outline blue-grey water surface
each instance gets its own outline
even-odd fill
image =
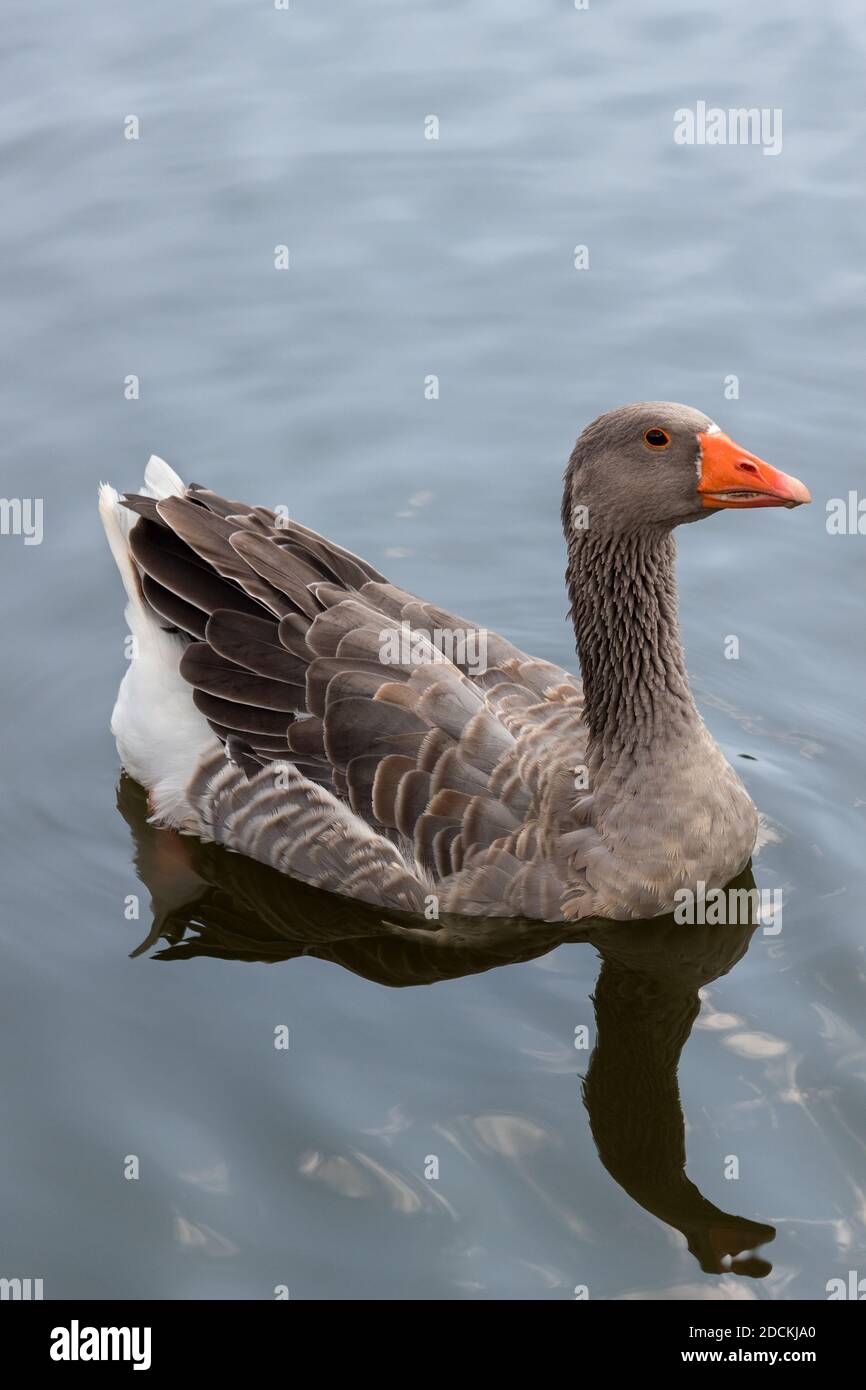
[[[749,3],[528,0],[293,0],[287,12],[266,1],[13,3],[8,7],[2,74],[3,497],[44,499],[44,540],[0,536],[3,643],[1,1276],[43,1278],[45,1297],[274,1298],[508,1299],[619,1298],[825,1299],[828,1280],[865,1272],[862,535],[829,535],[825,504],[863,486],[865,17],[854,0],[767,7]],[[195,952],[154,960],[165,939],[130,959],[152,921],[127,824],[115,805],[119,766],[107,722],[125,661],[121,587],[95,516],[97,482],[135,488],[150,452],[226,495],[277,505],[367,557],[399,584],[500,631],[534,653],[573,666],[558,515],[561,472],[578,430],[609,406],[659,397],[702,407],[746,447],[808,482],[811,508],[723,514],[679,537],[682,620],[691,680],[708,723],[765,815],[770,839],[753,866],[759,887],[784,890],[781,931],[758,930],[731,972],[709,980],[674,1083],[682,1027],[665,1013],[666,940],[650,962],[662,1004],[637,1027],[633,1008],[601,1003],[614,1065],[581,1097],[596,1025],[598,938],[432,984],[400,988],[302,947],[271,963]],[[674,144],[674,111],[697,103],[782,110],[783,151]],[[740,1273],[714,1261],[680,1209],[704,1202],[777,1234]],[[632,1119],[651,1153],[675,1153],[649,1175],[641,1152],[606,1152],[602,1132],[618,1105],[636,1105],[647,1048],[658,1048],[660,1097]],[[675,1175],[680,1101],[693,1195]],[[713,970],[692,961],[672,1014]],[[588,247],[589,269],[575,270],[575,246]]]

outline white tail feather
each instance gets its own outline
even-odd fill
[[[120,505],[117,491],[108,484],[102,483],[98,492],[98,509],[110,548],[121,576],[130,604],[142,607],[139,580],[129,553],[128,536],[135,515]]]
[[[183,495],[185,488],[184,483],[176,472],[159,456],[151,455],[145,469],[144,482],[141,489],[143,494],[157,499],[161,499],[174,495]]]
[[[127,771],[149,791],[154,818],[169,824],[199,830],[198,817],[187,804],[185,792],[201,758],[217,748],[219,742],[193,701],[192,692],[177,670],[185,644],[177,635],[163,630],[143,601],[138,574],[129,552],[128,537],[136,516],[121,505],[115,488],[103,483],[99,490],[99,513],[129,600],[124,614],[132,637],[129,667],[121,683],[111,722],[121,760]],[[155,498],[183,494],[184,486],[177,474],[162,460],[153,455],[148,463],[142,492]]]

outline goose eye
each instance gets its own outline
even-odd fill
[[[668,433],[664,430],[660,428],[649,428],[644,435],[644,441],[647,446],[653,449],[663,449],[668,447],[671,441]]]

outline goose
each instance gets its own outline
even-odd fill
[[[468,917],[563,922],[585,919],[648,919],[670,911],[681,889],[722,888],[748,865],[757,838],[757,808],[700,718],[689,685],[678,627],[674,528],[728,510],[799,505],[812,499],[805,485],[741,448],[703,412],[674,402],[641,402],[606,412],[582,430],[566,467],[562,514],[567,551],[566,579],[582,679],[391,583],[369,563],[291,518],[184,483],[163,459],[150,458],[141,492],[120,496],[106,483],[99,490],[100,516],[125,587],[131,656],[110,721],[123,768],[146,789],[153,822],[227,847],[312,886],[432,923],[444,912]]]

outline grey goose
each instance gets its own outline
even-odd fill
[[[122,765],[147,791],[153,822],[224,845],[305,883],[399,913],[564,921],[589,918],[645,919],[670,911],[679,888],[723,887],[748,864],[759,820],[750,796],[708,732],[691,696],[678,628],[673,528],[730,509],[797,505],[811,500],[805,485],[738,447],[705,413],[675,403],[643,402],[604,413],[580,434],[566,468],[562,514],[567,550],[567,583],[582,679],[394,585],[364,560],[294,521],[184,483],[164,461],[151,458],[141,493],[120,496],[108,484],[100,487],[100,514],[126,590],[132,655],[111,719]],[[446,653],[440,634],[476,634]]]

